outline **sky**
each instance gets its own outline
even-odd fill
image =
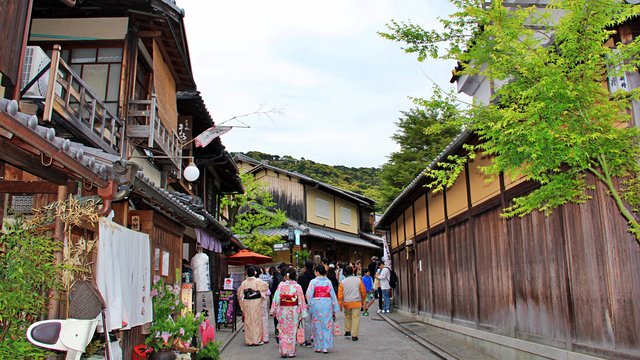
[[[219,124],[233,117],[258,111],[282,110],[282,114],[256,115],[239,118],[251,128],[234,128],[222,137],[222,141],[229,152],[259,151],[275,155],[288,155],[327,164],[357,167],[377,167],[388,161],[388,155],[400,148],[391,138],[402,112],[414,107],[409,97],[429,98],[434,82],[446,90],[453,86],[449,83],[454,63],[432,60],[420,63],[414,54],[403,53],[399,44],[381,38],[376,31],[386,31],[385,25],[392,20],[413,22],[429,29],[439,27],[438,17],[445,18],[453,9],[445,0],[328,0],[315,2],[296,0],[236,0],[230,1],[178,0],[177,5],[185,10],[185,24],[195,81],[215,122]],[[224,125],[243,125],[235,120]]]

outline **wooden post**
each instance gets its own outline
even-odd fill
[[[53,50],[51,58],[51,63],[49,73],[48,87],[47,88],[43,118],[44,121],[51,121],[54,100],[57,75],[59,67],[59,63],[61,47],[57,44],[53,45]]]
[[[49,290],[49,296],[48,319],[55,319],[59,318],[60,312],[60,292],[53,290]],[[64,222],[57,216],[55,220],[54,238],[63,244],[65,235]],[[59,185],[58,190],[57,199],[58,203],[66,201],[68,194],[68,187],[65,185]],[[62,263],[63,259],[62,251],[55,252],[55,264],[58,265]]]

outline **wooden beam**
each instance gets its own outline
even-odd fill
[[[47,181],[20,181],[0,180],[0,193],[21,194],[58,194],[58,185]]]
[[[59,185],[64,185],[71,177],[62,170],[53,165],[47,167],[43,165],[39,156],[33,155],[11,143],[0,138],[0,147],[2,150],[0,153],[0,158],[8,163],[39,177]]]
[[[147,31],[138,31],[136,35],[140,38],[158,38],[162,36],[162,32],[158,30],[156,31],[149,30]]]

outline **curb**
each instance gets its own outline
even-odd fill
[[[244,327],[244,323],[242,322],[239,323],[241,324],[237,324],[236,327],[236,331],[231,334],[225,339],[220,348],[220,353],[222,353],[227,346],[235,337]]]
[[[436,355],[444,359],[451,360],[456,360],[459,359],[449,353],[445,350],[438,346],[430,342],[425,339],[420,337],[414,333],[400,325],[399,323],[392,319],[388,316],[383,314],[377,314],[394,328],[424,347]]]

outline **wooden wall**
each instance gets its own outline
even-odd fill
[[[167,128],[177,131],[177,125],[178,117],[176,91],[176,84],[169,67],[163,57],[157,42],[154,39],[153,46],[153,75],[154,89],[158,102],[158,112],[161,120]]]
[[[19,79],[19,63],[22,57],[21,53],[23,42],[24,31],[28,23],[27,18],[30,11],[30,5],[29,1],[0,1],[0,31],[3,35],[3,41],[0,41],[0,72],[7,77],[3,81],[2,86],[16,86]]]
[[[293,220],[300,221],[305,221],[304,194],[304,185],[300,184],[298,179],[287,175],[266,169],[255,174],[255,179],[266,185],[267,189],[272,193],[277,208],[285,211],[288,217]]]
[[[547,216],[537,212],[525,217],[506,220],[500,217],[500,211],[517,192],[518,188],[507,191],[482,204],[454,217],[445,216],[445,222],[417,235],[413,246],[398,245],[392,251],[393,264],[400,278],[396,304],[401,308],[438,319],[565,349],[608,357],[640,359],[640,246],[627,231],[626,223],[603,187],[590,178],[589,182],[595,186],[592,200],[582,205],[565,205]],[[416,273],[415,281],[409,277],[412,271]],[[389,233],[395,233],[392,225]]]
[[[169,251],[169,264],[168,275],[162,277],[166,282],[171,284],[175,283],[176,268],[181,271],[182,265],[182,253],[183,249],[182,242],[184,227],[168,218],[149,210],[131,210],[129,213],[129,224],[131,224],[131,216],[140,216],[140,231],[149,234],[151,245],[151,253],[152,275],[161,275],[162,264],[156,270],[155,257],[156,248],[160,250],[160,263],[162,263],[162,256],[163,251]]]

